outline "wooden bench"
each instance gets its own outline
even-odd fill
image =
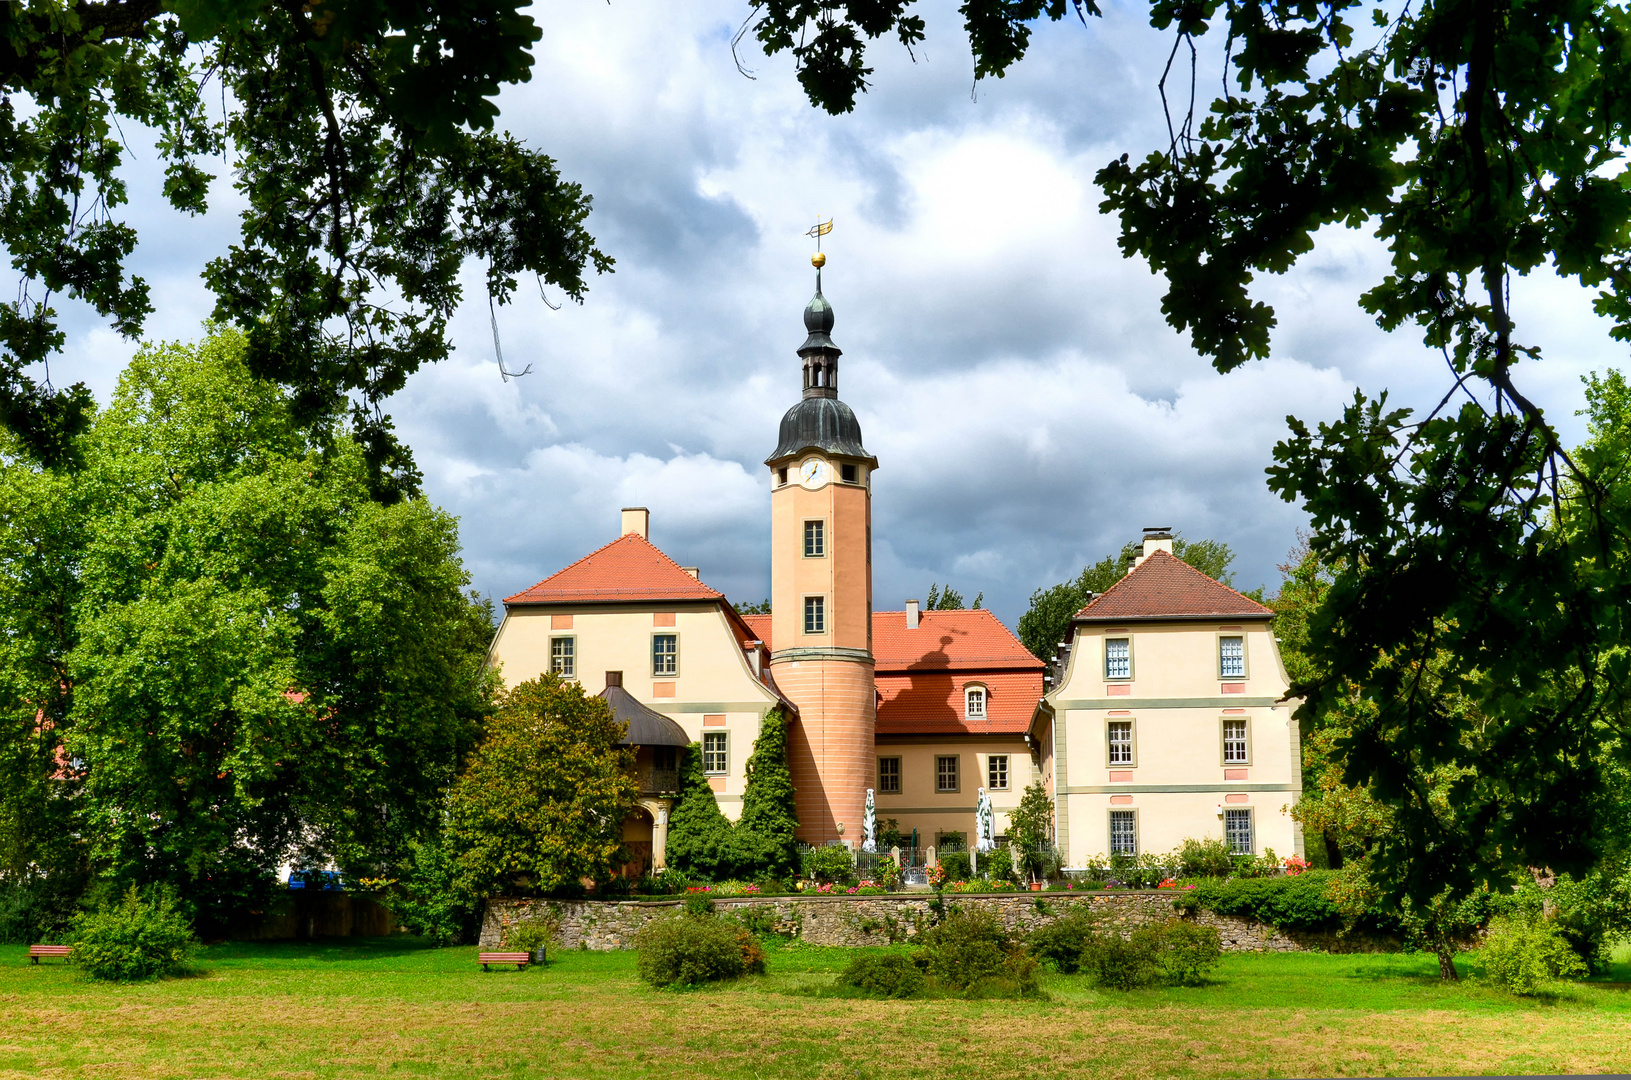
[[[478,959],[485,971],[489,970],[489,965],[504,965],[515,964],[519,970],[524,969],[532,960],[531,954],[526,952],[484,952],[479,954]]]
[[[65,959],[71,954],[72,946],[61,945],[35,944],[30,947],[29,956],[32,962],[37,965],[42,958],[56,957]]]

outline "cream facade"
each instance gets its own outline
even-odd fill
[[[978,789],[985,787],[992,802],[995,837],[1006,836],[1009,815],[1038,773],[1030,740],[1023,734],[949,739],[944,736],[880,735],[876,742],[876,813],[880,824],[894,818],[905,833],[918,829],[919,846],[943,849],[946,833],[960,833],[972,846]]]
[[[1091,604],[1078,616],[1058,685],[1044,697],[1033,727],[1041,745],[1038,765],[1055,806],[1056,842],[1071,868],[1114,853],[1166,853],[1188,838],[1216,837],[1230,842],[1235,851],[1260,855],[1271,849],[1281,858],[1304,852],[1301,831],[1289,814],[1301,791],[1300,740],[1293,702],[1284,700],[1288,684],[1265,608],[1249,618],[1244,597],[1234,613],[1218,617],[1190,614],[1095,615]],[[1170,539],[1146,540],[1146,561],[1160,551],[1171,564]],[[1142,564],[1122,581],[1135,589]]]

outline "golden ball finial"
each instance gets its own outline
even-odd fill
[[[811,261],[813,266],[819,269],[825,266],[826,256],[821,252],[817,252],[812,257]]]

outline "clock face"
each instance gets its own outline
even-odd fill
[[[800,481],[805,487],[813,489],[826,483],[830,478],[830,468],[825,462],[818,459],[805,460],[800,469]]]

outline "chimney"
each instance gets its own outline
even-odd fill
[[[690,567],[681,567],[682,570],[690,576],[700,581],[700,568],[692,566]]]
[[[650,511],[644,507],[626,507],[621,510],[621,529],[620,536],[635,533],[644,539],[649,539],[649,523]]]
[[[1156,551],[1164,551],[1171,554],[1173,550],[1172,533],[1170,527],[1144,527],[1142,553],[1134,562],[1135,568]]]
[[[744,646],[744,650],[748,655],[748,661],[751,669],[756,677],[762,678],[761,661],[761,653],[762,641],[756,640],[748,643]]]
[[[607,671],[605,674],[605,684],[607,688],[614,687],[621,687],[623,671]]]
[[[920,618],[919,609],[919,600],[913,599],[908,599],[905,604],[906,612],[906,625],[907,629],[918,629]]]

